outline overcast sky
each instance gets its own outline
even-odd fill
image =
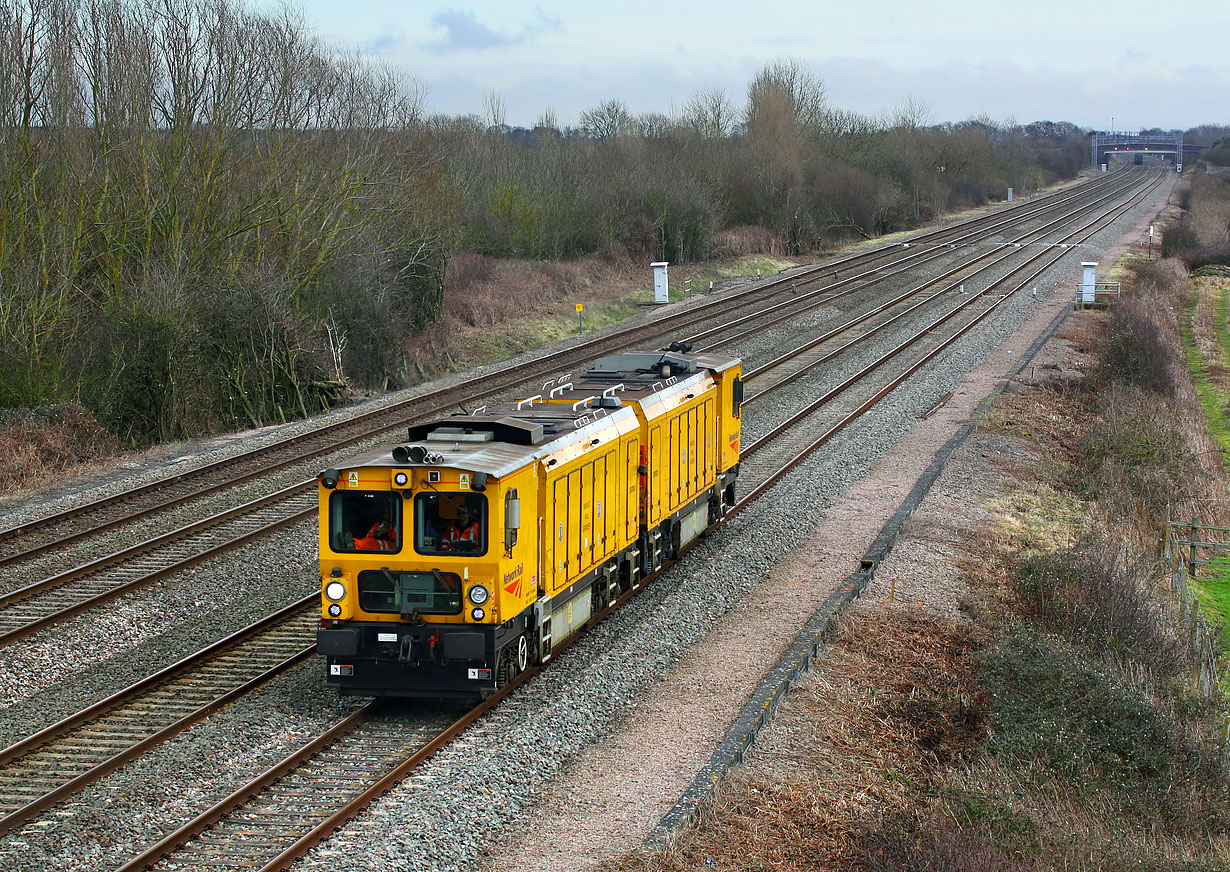
[[[1027,0],[1023,2],[823,2],[628,0],[619,3],[470,0],[399,2],[392,0],[298,0],[323,39],[399,65],[426,87],[429,112],[484,114],[484,97],[493,90],[504,99],[509,124],[530,126],[549,106],[561,125],[574,124],[581,112],[608,98],[623,100],[633,112],[669,112],[697,89],[722,87],[741,107],[749,79],[762,64],[783,57],[803,61],[824,79],[832,105],[876,116],[911,98],[928,106],[932,121],[957,121],[984,113],[1000,121],[1068,120],[1089,128],[1135,130],[1145,127],[1184,128],[1203,123],[1230,123],[1230,3],[1220,0],[1184,4],[1130,0]]]

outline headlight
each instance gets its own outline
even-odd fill
[[[342,611],[341,606],[335,603],[330,605],[328,609],[328,613],[333,617],[339,617]]]
[[[476,621],[480,621],[484,619],[485,615],[485,611],[481,608],[474,608],[471,613],[472,619]]]
[[[472,605],[480,606],[487,602],[490,596],[489,590],[484,585],[473,585],[468,591],[467,596]]]
[[[408,477],[406,473],[402,472],[397,472],[394,476],[394,483],[399,487],[404,487],[408,481]]]
[[[339,602],[346,596],[346,587],[341,581],[330,581],[325,587],[324,591],[326,598],[334,602]]]

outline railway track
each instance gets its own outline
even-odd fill
[[[987,250],[966,259],[899,296],[863,312],[857,318],[863,320],[879,313],[926,288],[971,268],[980,261],[1024,245],[1033,244],[1076,214],[1099,203],[1109,202],[1133,186],[1131,179],[1123,179],[1113,186],[1100,190],[1087,201],[1062,203],[1036,213],[1030,217],[1046,217],[1046,222],[999,243],[982,240]],[[685,338],[696,347],[706,351],[730,344],[829,304],[841,295],[825,293],[833,286],[826,286],[777,304],[766,305],[754,314],[730,319],[716,326]],[[928,263],[942,258],[959,245],[968,247],[978,244],[977,240],[962,240],[936,246],[922,263]],[[888,278],[905,274],[907,270],[894,270],[886,273],[876,269],[869,274],[868,284],[876,284]],[[735,334],[725,334],[730,328],[739,328]],[[857,286],[854,290],[862,290],[867,284]],[[1055,217],[1050,217],[1050,212],[1059,212]],[[1001,225],[996,229],[1004,229],[1009,225]]]
[[[1041,242],[1046,235],[1060,227],[1074,216],[1083,213],[1083,208],[1060,215],[1042,226],[1027,231],[980,255],[976,255],[888,300],[862,312],[851,319],[809,340],[806,348],[792,350],[780,357],[758,367],[747,374],[748,379],[762,374],[765,370],[779,367],[785,360],[799,357],[800,352],[819,346],[841,335],[852,332],[882,316],[891,316],[857,335],[851,344],[896,320],[898,316],[890,314],[900,306],[947,279],[954,279],[953,283],[907,308],[906,312],[925,306],[945,293],[949,293],[988,270],[1013,258],[1020,246]],[[740,329],[737,333],[714,339],[724,328],[718,327],[687,338],[699,351],[715,350],[746,338],[788,319],[826,304],[826,299],[810,302],[784,315],[775,315],[773,308],[766,310],[772,320]],[[1093,201],[1085,209],[1110,202],[1127,188],[1119,188]],[[807,368],[829,360],[828,355]],[[984,260],[991,261],[982,267],[976,265]]]
[[[355,713],[222,802],[123,866],[124,871],[148,868],[184,869],[225,864],[227,868],[282,869],[355,814],[365,804],[413,771],[421,762],[533,673],[528,673],[494,699],[438,733],[426,721],[414,725],[407,740],[405,722],[400,722],[401,741],[384,742],[379,712],[373,707]],[[874,385],[869,396],[860,396],[855,404],[803,445],[790,459],[780,463],[738,503],[727,518],[734,517],[836,433],[990,315],[998,307],[1061,257],[1062,251],[1037,254],[978,294],[964,301],[845,382],[846,387],[859,381],[904,350],[931,341],[905,369]],[[1103,212],[1071,235],[1086,238],[1149,192],[1142,188],[1127,203]],[[967,316],[942,335],[935,330],[960,314]],[[308,798],[325,796],[336,800],[331,811]],[[621,602],[652,580],[648,579],[621,598]],[[746,449],[753,455],[759,452],[756,442]],[[342,761],[340,775],[331,774],[340,768],[329,761]],[[1000,294],[990,293],[998,286],[1005,286]],[[807,419],[795,416],[796,425]]]
[[[313,517],[317,506],[315,496],[299,484],[95,560],[74,569],[48,577],[0,596],[0,644],[9,643],[107,602],[298,521]]]
[[[772,469],[728,512],[727,519],[734,518],[792,469],[831,439],[919,369],[980,323],[1013,294],[1020,291],[1063,257],[1065,252],[1056,253],[1040,252],[982,291],[953,308],[805,406],[789,418],[743,448],[742,457],[753,457],[772,445],[789,458],[783,463],[768,462]],[[916,344],[930,344],[917,358],[902,370],[818,426],[791,431],[795,427],[889,361]],[[1066,236],[1065,240],[1084,241],[1141,200],[1162,181],[1159,177],[1123,204],[1108,210]],[[935,330],[968,309],[973,313],[946,334],[937,335]],[[1027,273],[1001,294],[992,297],[991,291],[999,286],[1008,284],[1017,273]],[[793,434],[783,446],[773,444],[777,437],[787,433]],[[820,431],[814,438],[806,439],[807,430]],[[977,305],[989,299],[990,303],[979,309]],[[764,395],[769,391],[763,391],[751,399]]]
[[[316,653],[310,639],[318,618],[318,597],[313,594],[190,656],[0,751],[0,834],[6,833],[217,711]]]
[[[440,414],[464,401],[473,404],[525,385],[525,364],[509,366],[342,421],[331,423],[259,448],[52,515],[0,531],[0,567],[38,559],[47,552],[234,487],[300,465],[309,460],[389,434],[413,420]],[[1104,179],[1017,207],[912,237],[907,243],[887,245],[830,261],[797,274],[679,311],[654,321],[635,324],[542,357],[534,366],[541,371],[567,368],[629,345],[676,337],[719,313],[726,322],[740,306],[748,309],[743,321],[763,317],[766,304],[788,309],[800,286],[831,278],[831,283],[808,295],[816,306],[856,293],[905,269],[914,269],[977,239],[983,239],[1017,222],[1030,219],[1124,184],[1124,177]],[[786,310],[779,317],[791,317]]]
[[[1029,243],[1037,231],[1032,231],[1013,240],[1002,249],[969,261],[916,286],[876,307],[793,348],[745,372],[745,381],[757,389],[744,401],[748,405],[832,361],[872,336],[897,324],[959,291],[966,299],[953,313],[975,302],[991,290],[1044,256],[1042,252],[1014,267],[1004,276],[991,280],[983,290],[964,295],[964,284],[1014,259],[1016,243]],[[1077,245],[1072,241],[1087,227],[1066,235],[1051,245]],[[930,294],[916,299],[922,292],[948,279],[954,280]],[[848,334],[852,337],[832,350],[825,348],[829,343]],[[1042,228],[1046,233],[1061,225],[1063,219],[1057,219]],[[1118,209],[1113,209],[1096,217],[1093,224],[1101,222]],[[975,263],[988,257],[990,262],[975,268]],[[1111,198],[1103,198],[1096,203],[1105,204]],[[703,346],[702,350],[713,349],[716,345]],[[934,322],[926,330],[934,330]]]

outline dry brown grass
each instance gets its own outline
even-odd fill
[[[849,619],[837,634],[816,676],[788,698],[790,724],[805,724],[806,733],[793,742],[799,753],[768,762],[766,774],[753,778],[736,773],[703,815],[701,826],[684,834],[673,850],[662,854],[623,857],[603,867],[607,871],[708,869],[805,870],[854,867],[868,859],[870,842],[896,814],[905,814],[937,786],[946,771],[978,746],[985,733],[984,702],[973,689],[977,653],[985,640],[968,627],[919,614],[899,612]]]
[[[652,276],[647,263],[618,248],[600,256],[557,261],[533,261],[460,253],[450,262],[446,278],[444,311],[440,320],[409,342],[407,368],[420,379],[498,359],[574,335],[577,329],[576,303],[583,304],[585,330],[605,327],[640,313],[639,303],[651,300]],[[748,254],[770,255],[780,250],[780,240],[753,227],[731,231],[731,251],[711,261],[671,266],[671,286],[676,297],[686,279],[694,279],[694,291],[706,290],[709,279],[718,280],[748,268],[742,257]]]
[[[6,411],[0,419],[0,495],[35,487],[43,487],[68,477],[83,466],[117,454],[120,448],[115,439],[104,431],[93,417],[80,406],[62,405],[33,411]]]
[[[462,368],[561,338],[568,325],[575,327],[575,303],[584,304],[592,325],[596,307],[616,306],[650,284],[648,266],[617,255],[605,258],[580,258],[568,261],[529,261],[460,253],[450,263],[446,279],[444,311],[440,320],[415,338],[410,347],[411,363],[423,377]]]
[[[719,256],[740,256],[757,254],[784,255],[788,252],[786,241],[766,228],[757,226],[741,226],[716,232],[713,239],[714,251]]]

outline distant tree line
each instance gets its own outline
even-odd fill
[[[741,103],[717,88],[694,93],[672,114],[634,114],[621,100],[604,100],[565,129],[548,113],[530,130],[508,127],[501,98],[490,95],[483,116],[424,116],[420,91],[390,70],[326,48],[294,12],[252,13],[233,0],[20,0],[0,6],[0,408],[80,402],[118,437],[134,445],[283,420],[328,407],[353,387],[382,387],[405,380],[407,342],[442,312],[447,265],[456,251],[541,259],[604,255],[687,262],[727,253],[731,234],[750,226],[791,254],[804,254],[841,240],[904,230],[943,212],[1074,175],[1088,161],[1086,133],[1067,123],[1001,124],[984,117],[953,124],[932,124],[925,107],[910,102],[880,119],[833,107],[819,78],[795,60],[769,63],[754,76]]]
[[[766,228],[780,238],[786,251],[798,255],[847,238],[868,237],[912,227],[944,211],[1004,197],[1009,186],[1021,191],[1073,175],[1088,163],[1086,133],[1069,123],[999,124],[985,117],[954,124],[931,124],[925,107],[910,101],[883,119],[864,116],[831,106],[822,82],[800,62],[783,59],[764,66],[751,81],[742,107],[723,91],[713,88],[691,95],[674,115],[634,114],[621,100],[607,100],[583,113],[576,128],[560,130],[548,114],[532,129],[507,127],[497,96],[489,98],[487,116],[433,117],[427,122],[463,189],[466,249],[494,255],[553,258],[621,249],[640,258],[690,261],[721,253],[721,232],[744,224]]]
[[[1214,141],[1204,154],[1204,158],[1210,162],[1222,166],[1230,166],[1230,136],[1224,136]]]

